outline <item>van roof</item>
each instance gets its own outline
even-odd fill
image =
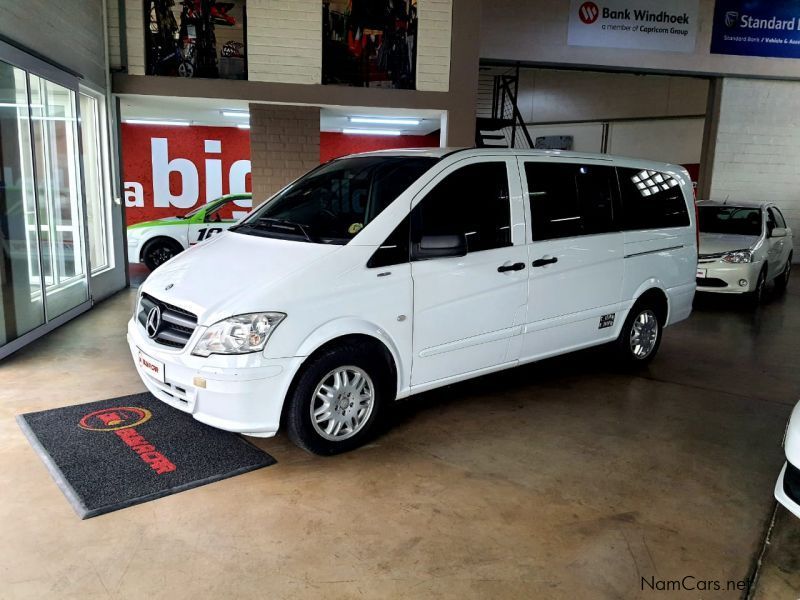
[[[651,169],[655,170],[674,169],[678,166],[667,163],[613,155],[584,152],[553,150],[537,150],[510,148],[490,148],[430,147],[428,148],[406,148],[383,150],[354,154],[349,156],[419,156],[441,158],[456,154],[465,158],[475,156],[500,156],[504,155],[527,156],[542,158],[603,161],[615,165],[628,166],[634,168]]]

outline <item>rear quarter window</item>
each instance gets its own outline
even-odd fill
[[[622,211],[621,228],[625,230],[653,229],[689,226],[690,220],[682,189],[678,181],[671,175],[657,171],[626,168],[617,168],[621,195]]]

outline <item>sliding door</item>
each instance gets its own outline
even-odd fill
[[[102,92],[80,85],[77,76],[56,68],[0,41],[0,359],[56,326],[90,307],[93,298],[104,297],[125,286],[124,242],[121,211],[113,190],[106,98]]]

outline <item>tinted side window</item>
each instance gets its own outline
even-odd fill
[[[778,227],[786,228],[786,223],[784,218],[782,214],[779,209],[773,207],[769,210],[774,213],[774,217]]]
[[[641,170],[626,168],[617,168],[622,200],[622,217],[623,229],[628,230],[663,228],[688,226],[690,222],[682,190],[677,180],[667,174],[649,170]]]
[[[774,211],[770,207],[767,210],[767,220],[766,224],[768,233],[771,234],[774,229],[778,226]]]
[[[413,243],[419,243],[422,236],[464,234],[467,241],[468,253],[511,245],[510,207],[506,164],[502,161],[467,165],[446,176],[421,202],[412,212]]]
[[[368,268],[386,267],[391,265],[407,263],[409,260],[409,242],[410,232],[409,228],[410,218],[407,216],[396,228],[385,241],[373,254],[367,264]]]
[[[525,165],[531,207],[533,240],[542,240],[610,232],[615,229],[613,200],[615,184],[615,174],[612,167],[563,163],[540,163],[532,162]]]

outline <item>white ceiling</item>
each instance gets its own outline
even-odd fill
[[[180,98],[156,96],[120,95],[121,116],[123,121],[130,119],[174,120],[189,121],[196,125],[227,126],[233,127],[247,121],[239,117],[224,117],[221,111],[248,111],[248,102],[240,100],[229,100],[198,98]],[[341,131],[345,128],[364,129],[400,129],[404,135],[425,135],[440,129],[442,112],[433,110],[421,110],[363,107],[322,106],[320,114],[320,131]],[[405,125],[401,126],[373,124],[353,124],[348,121],[350,116],[360,116],[401,117],[419,119],[419,125]]]

